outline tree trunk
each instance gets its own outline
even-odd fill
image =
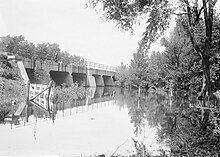
[[[202,62],[203,78],[203,82],[201,91],[199,95],[199,99],[202,100],[204,100],[206,97],[207,95],[208,100],[209,100],[213,99],[213,95],[214,97],[211,85],[210,70],[210,60],[209,62],[210,57],[208,56],[203,56],[202,58]]]
[[[138,90],[138,108],[140,108],[140,104],[141,94],[141,85],[139,85]]]

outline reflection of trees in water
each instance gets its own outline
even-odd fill
[[[219,109],[214,109],[212,110],[204,108],[199,108],[195,107],[195,101],[192,107],[192,101],[188,101],[187,99],[173,99],[172,106],[170,106],[169,99],[167,99],[167,94],[163,92],[157,92],[153,93],[148,93],[147,95],[143,96],[140,102],[140,105],[138,105],[138,99],[134,93],[127,94],[120,98],[122,101],[119,103],[123,104],[127,104],[129,110],[129,114],[131,117],[131,121],[136,128],[136,133],[142,129],[146,123],[145,118],[151,126],[159,126],[158,133],[158,138],[160,142],[164,142],[171,148],[171,153],[175,156],[216,156],[220,155],[220,113]]]
[[[135,129],[136,127],[135,133],[141,132],[143,127],[145,126],[146,120],[147,120],[150,125],[153,126],[157,126],[162,122],[166,112],[168,109],[168,101],[166,98],[166,93],[147,93],[143,95],[139,100],[137,96],[137,91],[129,92],[131,93],[123,91],[127,94],[123,94],[116,97],[116,99],[119,100],[118,104],[122,106],[126,104],[129,110],[129,114],[131,117],[131,121],[134,125]]]
[[[131,123],[133,123],[135,128],[135,133],[137,134],[142,131],[142,127],[143,128],[145,124],[146,114],[146,110],[144,110],[145,106],[144,105],[146,104],[141,103],[138,105],[137,106],[139,99],[138,101],[137,93],[136,91],[130,92],[126,91],[128,90],[124,90],[121,92],[125,94],[118,95],[117,94],[115,99],[119,100],[118,101],[118,105],[121,106],[127,106],[129,110],[129,113],[128,113],[131,117]]]

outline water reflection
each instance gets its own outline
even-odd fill
[[[94,108],[94,105],[92,104],[104,102],[108,101],[113,100],[114,97],[113,96],[116,91],[118,91],[118,89],[117,88],[109,87],[92,87],[90,88],[86,88],[86,90],[85,94],[82,98],[78,98],[73,101],[74,102],[64,103],[60,103],[54,104],[53,109],[53,118],[60,117],[62,114],[62,116],[71,115],[74,113],[76,113],[91,110],[89,109]],[[29,106],[28,113],[29,111],[29,115],[33,115],[36,117],[41,118],[45,118],[49,117],[48,113],[40,109],[35,106]]]
[[[133,122],[136,129],[136,132],[141,130],[145,124],[145,119],[147,119],[149,125],[153,127],[158,127],[158,141],[165,142],[169,149],[171,155],[176,156],[218,156],[220,152],[219,147],[220,149],[220,120],[219,122],[220,113],[218,108],[212,108],[202,107],[199,102],[195,101],[196,100],[194,96],[190,96],[189,98],[180,98],[178,95],[172,99],[170,99],[168,93],[161,91],[157,91],[152,93],[147,93],[140,101],[140,105],[136,105],[138,104],[136,99],[132,100],[136,102],[133,102],[128,98],[124,100],[128,100],[127,104],[129,104],[129,112],[131,117],[131,121]],[[130,105],[129,102],[132,102]]]
[[[133,123],[135,130],[135,134],[138,135],[143,132],[145,132],[145,127],[148,123],[152,127],[156,127],[158,130],[157,137],[159,142],[165,142],[169,149],[165,148],[161,149],[163,155],[167,150],[171,155],[178,156],[217,156],[220,152],[219,147],[220,149],[220,120],[219,122],[220,113],[218,108],[209,109],[203,107],[199,107],[199,102],[195,101],[195,97],[191,96],[188,98],[181,98],[178,96],[174,97],[171,99],[167,93],[160,90],[151,92],[144,94],[139,98],[137,96],[137,90],[126,94],[116,96],[119,101],[119,105],[127,105],[131,119],[131,123]],[[147,138],[145,136],[143,139],[137,146],[139,146],[142,154],[146,154],[147,152],[141,143]],[[124,90],[123,93],[127,93]]]
[[[95,88],[87,88],[85,96],[77,99],[73,102],[68,104],[61,103],[54,106],[54,124],[50,119],[45,124],[40,124],[41,121],[47,119],[49,115],[32,105],[28,110],[33,120],[33,132],[31,129],[32,136],[39,145],[45,146],[49,145],[53,151],[58,152],[62,150],[62,154],[76,152],[83,154],[88,150],[88,153],[95,152],[98,148],[102,148],[101,154],[111,147],[111,154],[118,147],[122,147],[129,143],[132,145],[127,148],[132,151],[134,144],[139,147],[143,154],[154,151],[161,149],[162,153],[169,150],[172,155],[177,156],[211,156],[219,154],[220,138],[220,120],[219,110],[215,109],[211,110],[199,108],[197,107],[198,103],[193,96],[183,99],[178,97],[170,98],[167,92],[157,90],[152,92],[143,93],[141,97],[137,98],[137,91],[131,91],[119,88],[110,88],[99,87]],[[23,135],[26,129],[21,129],[21,132],[18,131],[12,136],[18,141],[26,140]],[[8,129],[4,133],[0,138],[7,141],[8,135]],[[169,149],[165,149],[162,145],[157,144],[156,141],[165,143]],[[2,148],[11,147],[11,143],[5,142]],[[30,130],[26,130],[28,135]]]
[[[118,88],[108,87],[89,87],[91,88],[86,88],[85,96],[81,98],[76,99],[75,101],[69,104],[54,104],[56,105],[54,109],[55,117],[56,118],[60,117],[61,115],[64,116],[71,115],[75,113],[84,112],[97,108],[102,107],[102,102],[106,102],[110,101],[114,99],[113,94],[116,90]]]
[[[161,122],[165,119],[167,110],[166,105],[166,97],[162,94],[147,94],[138,99],[136,91],[130,91],[118,88],[113,88],[109,87],[107,88],[100,87],[96,88],[86,88],[86,95],[82,98],[77,99],[73,102],[69,104],[60,103],[54,106],[54,123],[49,119],[48,121],[48,115],[34,106],[30,107],[29,111],[31,116],[29,122],[33,124],[32,137],[37,143],[39,148],[41,146],[50,146],[52,150],[56,152],[62,151],[62,153],[67,154],[78,151],[84,154],[86,152],[95,152],[97,149],[102,148],[102,154],[109,148],[111,148],[111,153],[118,151],[117,147],[125,147],[125,145],[129,145],[126,149],[126,151],[133,150],[135,142],[143,142],[146,147],[144,147],[150,151],[156,151],[160,148],[155,139],[157,129],[155,127],[164,123]],[[15,134],[14,137],[17,141],[21,140]],[[45,124],[40,123],[47,118]],[[148,124],[155,126],[152,129]]]
[[[40,112],[37,108],[33,106],[29,110],[31,115],[28,124],[14,126],[10,133],[6,128],[1,126],[1,131],[0,138],[5,142],[0,145],[0,152],[4,152],[6,149],[6,156],[15,155],[22,150],[26,154],[26,150],[36,152],[36,149],[44,150],[46,147],[48,151],[65,156],[93,155],[97,152],[98,154],[105,153],[113,154],[116,150],[116,153],[124,151],[125,152],[131,152],[133,148],[131,138],[133,135],[133,127],[129,122],[130,118],[128,115],[128,109],[118,106],[113,93],[119,94],[120,89],[110,88],[105,89],[101,88],[94,89],[90,88],[87,93],[88,93],[84,98],[78,99],[70,105],[64,104],[59,104],[55,106],[56,116],[54,123],[49,119],[45,113]],[[120,145],[125,141],[127,142],[121,146]],[[121,148],[117,149],[118,146]],[[12,141],[14,142],[7,142]]]

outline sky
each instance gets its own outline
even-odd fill
[[[33,42],[35,45],[43,43],[55,43],[59,44],[62,51],[66,51],[71,54],[82,56],[85,60],[108,65],[115,66],[119,66],[121,62],[128,64],[132,58],[132,54],[135,53],[138,47],[138,43],[145,28],[136,27],[134,33],[125,32],[116,27],[116,24],[109,21],[105,21],[100,15],[90,8],[86,8],[86,4],[87,0],[0,0],[0,36],[10,35],[11,36],[23,35],[29,42]],[[158,51],[163,49],[158,41],[152,46],[152,50]]]
[[[23,35],[29,41],[35,44],[46,43],[56,43],[60,45],[61,50],[66,51],[71,54],[79,55],[89,61],[114,66],[119,66],[121,62],[128,63],[132,57],[132,54],[136,52],[138,42],[141,37],[142,31],[135,31],[133,35],[128,32],[124,32],[117,28],[114,23],[102,19],[95,11],[90,8],[86,8],[86,0],[18,0],[0,0],[0,36],[4,36],[9,34],[12,36]]]

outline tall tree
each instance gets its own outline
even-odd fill
[[[21,36],[10,37],[12,36],[9,35],[2,37],[2,39],[4,43],[5,49],[4,49],[5,51],[13,54],[17,54],[17,53],[19,49],[20,44],[25,41],[25,37],[20,35]]]
[[[126,86],[127,82],[129,77],[128,68],[122,61],[121,64],[117,69],[117,72],[115,78],[116,76],[116,80],[121,84],[119,85],[123,87]]]
[[[139,90],[143,87],[148,85],[149,81],[148,72],[148,56],[140,49],[139,48],[138,52],[133,54],[133,59],[131,60],[131,64],[129,70],[130,75],[129,80],[131,85],[139,89]]]

